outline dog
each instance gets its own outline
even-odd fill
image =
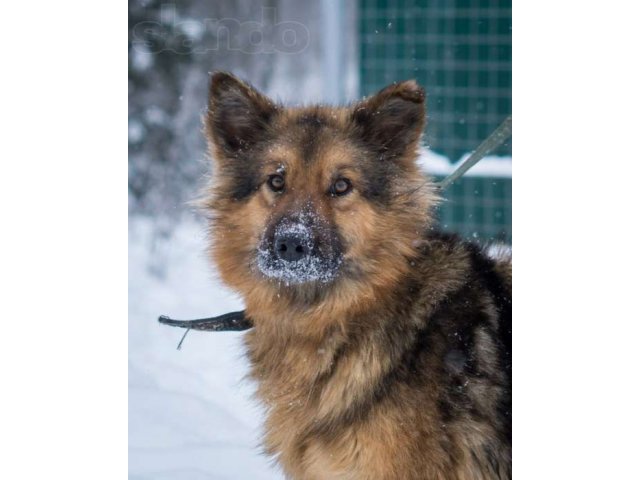
[[[210,222],[210,256],[224,282],[241,295],[254,328],[244,335],[253,378],[257,383],[257,395],[266,408],[264,451],[277,460],[288,479],[511,479],[511,253],[489,254],[488,250],[436,230],[431,213],[438,201],[437,188],[419,169],[415,161],[425,123],[425,91],[413,80],[395,83],[368,98],[345,107],[314,106],[284,107],[229,73],[219,72],[212,75],[204,127],[215,170],[202,201]]]

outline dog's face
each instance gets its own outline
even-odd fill
[[[416,147],[424,126],[424,91],[412,81],[391,85],[376,95],[350,107],[334,108],[321,106],[286,108],[276,104],[246,84],[225,72],[213,75],[210,91],[209,108],[205,121],[206,132],[217,167],[206,205],[213,214],[212,253],[224,280],[245,294],[257,288],[304,292],[308,300],[342,281],[366,282],[376,275],[383,278],[397,270],[403,258],[412,256],[413,244],[423,231],[434,195],[415,165]]]

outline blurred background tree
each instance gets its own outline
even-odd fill
[[[187,209],[186,202],[194,198],[198,183],[208,170],[201,120],[206,103],[209,71],[228,70],[249,81],[258,88],[286,103],[324,101],[323,82],[323,5],[319,2],[302,2],[290,0],[274,0],[270,2],[185,0],[175,4],[160,0],[130,0],[129,5],[129,177],[130,213],[178,216]],[[348,40],[342,45],[344,66],[340,79],[350,98],[357,96],[355,5],[346,6],[342,14],[350,18],[342,35]]]

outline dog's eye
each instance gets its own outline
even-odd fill
[[[269,187],[275,192],[279,192],[283,190],[284,189],[285,181],[283,176],[278,174],[275,174],[270,176],[267,183],[268,183]]]
[[[331,193],[334,195],[344,195],[350,192],[352,188],[352,184],[348,179],[344,178],[340,178],[334,182],[331,188]]]

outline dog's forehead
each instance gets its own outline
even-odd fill
[[[324,177],[335,173],[340,170],[357,168],[357,152],[347,141],[334,139],[326,142],[320,139],[310,145],[299,141],[289,141],[279,142],[270,147],[265,157],[267,169],[275,169],[280,173],[284,173],[289,176],[296,177],[304,176],[309,178]]]
[[[314,173],[329,172],[341,167],[350,166],[354,162],[357,155],[357,149],[349,137],[347,125],[347,114],[344,109],[334,109],[318,107],[305,109],[291,109],[285,112],[276,127],[276,135],[268,150],[267,160],[270,164],[281,162],[284,169],[292,173],[299,171]]]

